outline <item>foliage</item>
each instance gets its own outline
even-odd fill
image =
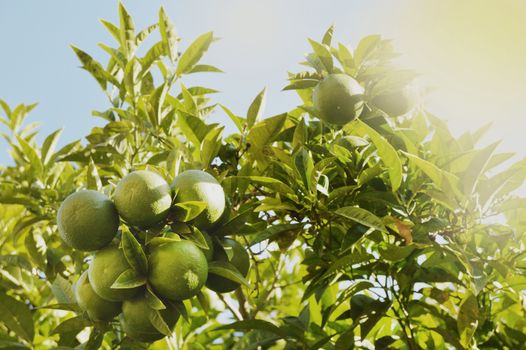
[[[105,126],[93,128],[84,141],[76,141],[57,149],[61,129],[47,136],[42,144],[36,143],[36,125],[24,123],[27,115],[36,105],[20,105],[12,109],[2,101],[4,132],[14,164],[0,168],[0,349],[73,349],[143,349],[147,346],[125,338],[117,322],[91,323],[74,303],[71,285],[87,265],[85,253],[71,250],[59,240],[55,214],[62,200],[82,187],[113,194],[116,182],[131,170],[153,169],[169,181],[186,169],[204,169],[220,180],[229,201],[230,212],[211,233],[214,237],[233,236],[248,249],[252,264],[247,283],[232,294],[223,295],[204,289],[198,299],[177,307],[182,316],[172,336],[151,346],[155,349],[253,349],[260,348],[313,349],[382,348],[420,349],[521,348],[526,338],[526,320],[524,311],[526,200],[512,194],[526,179],[525,160],[504,166],[513,154],[497,152],[497,144],[478,147],[485,128],[454,138],[443,121],[419,107],[401,118],[393,118],[374,106],[373,97],[408,84],[415,75],[392,66],[391,61],[395,55],[389,42],[377,36],[365,37],[354,50],[340,43],[332,46],[333,27],[328,30],[321,42],[310,40],[313,52],[307,55],[305,72],[291,73],[285,90],[296,90],[302,105],[282,114],[264,118],[265,90],[257,95],[244,117],[220,105],[238,130],[224,137],[225,126],[207,122],[207,116],[218,108],[209,98],[216,90],[200,86],[186,87],[181,81],[189,74],[221,71],[200,61],[215,39],[212,33],[203,34],[179,53],[180,39],[163,9],[159,13],[159,22],[137,33],[131,16],[119,5],[120,25],[102,21],[117,43],[115,47],[99,44],[110,57],[104,65],[79,48],[72,47],[84,69],[91,74],[108,98],[108,109],[92,113],[105,120]],[[312,90],[325,75],[333,73],[349,74],[364,87],[366,105],[360,117],[341,127],[320,123],[312,103]],[[172,230],[202,244],[204,237],[189,224]],[[161,39],[139,56],[137,48],[153,31],[159,31]],[[194,217],[203,209],[197,201],[195,206],[179,206],[187,218]],[[136,232],[123,233],[129,251],[136,249]],[[217,265],[216,272],[235,280],[225,269]],[[162,316],[152,319],[163,329]],[[151,292],[149,306],[159,302]],[[151,232],[159,240],[166,232]]]

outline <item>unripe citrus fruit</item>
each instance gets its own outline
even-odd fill
[[[119,314],[121,311],[121,303],[108,301],[102,298],[95,293],[89,282],[88,275],[88,271],[84,271],[76,283],[74,288],[75,298],[80,308],[86,312],[92,321],[109,321]]]
[[[364,104],[363,99],[364,89],[355,79],[345,74],[330,74],[321,81],[315,88],[313,94],[313,99],[314,107],[319,111],[321,119],[332,124],[342,125],[352,120],[361,113]]]
[[[166,218],[169,212],[172,200],[170,187],[166,181],[158,174],[147,170],[138,170],[130,173],[120,180],[115,191],[114,198],[115,204],[120,215],[127,222],[132,225],[144,228],[151,227]]]
[[[241,244],[233,239],[226,238],[221,241],[223,248],[219,247],[215,247],[214,261],[220,261],[230,263],[234,267],[245,277],[247,276],[250,266],[250,262],[249,255]],[[208,288],[219,293],[225,293],[233,291],[239,287],[239,284],[221,276],[210,273],[207,280],[206,285]],[[228,253],[224,250],[231,250]],[[231,257],[229,260],[229,254]]]
[[[116,279],[125,271],[130,268],[131,268],[126,259],[122,250],[115,246],[109,246],[95,253],[88,270],[89,280],[93,289],[100,297],[109,301],[122,301],[131,298],[138,292],[139,288],[119,289],[111,288]]]
[[[187,240],[171,242],[162,244],[151,249],[149,257],[149,281],[154,290],[162,297],[173,300],[183,300],[195,296],[206,282],[208,266],[206,257],[202,250],[192,242]]]
[[[383,93],[373,98],[372,103],[373,105],[382,110],[390,116],[395,117],[403,115],[407,113],[414,108],[418,99],[418,93],[413,87],[407,86],[406,87],[390,92]]]
[[[213,176],[206,172],[198,170],[187,170],[176,176],[171,186],[177,194],[175,200],[176,203],[191,201],[201,201],[206,203],[206,208],[198,217],[194,219],[194,224],[200,228],[205,229],[210,228],[221,216],[225,209],[225,196],[224,191],[221,185]]]
[[[110,243],[116,234],[119,226],[119,217],[116,209],[112,201],[105,195],[96,191],[90,190],[82,190],[68,196],[63,202],[60,207],[57,214],[57,222],[60,236],[67,245],[75,249],[83,251],[91,251],[101,249]]]
[[[139,297],[124,301],[122,305],[122,309],[121,324],[123,329],[130,338],[143,342],[153,342],[163,338],[165,336],[157,330],[150,321],[150,313],[156,312],[148,306],[145,296],[137,296]],[[178,311],[170,305],[166,305],[167,308],[159,311],[163,319],[170,329],[173,329],[179,317]]]

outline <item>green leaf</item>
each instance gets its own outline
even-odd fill
[[[17,241],[19,237],[20,236],[26,232],[30,228],[34,225],[45,220],[43,217],[39,216],[32,215],[28,215],[21,218],[16,224],[12,230],[11,234],[13,238],[14,241]],[[2,198],[0,195],[0,201],[4,202],[4,200],[8,198]]]
[[[147,285],[146,292],[146,300],[148,304],[152,309],[156,310],[160,310],[167,309],[165,305],[159,297],[154,293],[149,285]]]
[[[460,335],[460,343],[467,348],[469,347],[473,340],[473,336],[478,326],[479,311],[478,304],[476,297],[472,294],[468,292],[465,296],[461,304],[458,312],[457,321],[457,328]]]
[[[178,39],[174,25],[168,16],[167,16],[163,7],[161,7],[159,13],[159,25],[162,41],[165,46],[167,50],[168,56],[173,64],[177,58],[177,43]]]
[[[0,322],[4,324],[7,328],[15,333],[19,337],[30,343],[32,343],[34,335],[34,331],[33,316],[27,305],[1,292],[0,295],[0,318]]]
[[[211,72],[222,73],[224,72],[220,69],[214,66],[205,64],[197,64],[193,66],[193,68],[187,73],[189,74],[194,73]]]
[[[309,151],[302,147],[293,155],[293,164],[306,189],[311,192],[313,192],[314,188],[312,180],[312,177],[314,169],[314,165],[312,157]]]
[[[354,71],[355,65],[352,53],[350,49],[346,46],[340,43],[339,42],[338,49],[337,53],[338,51],[337,57],[344,69],[348,74],[353,75]]]
[[[403,151],[401,151],[413,164],[427,175],[435,184],[437,188],[441,189],[445,191],[454,191],[457,195],[462,196],[458,188],[459,179],[455,175],[448,172],[439,168],[434,164],[419,157],[408,153]]]
[[[13,254],[9,254],[7,255],[0,255],[0,263],[4,262],[3,263],[19,267],[27,271],[32,271],[32,267],[29,261],[24,257],[19,255]]]
[[[212,32],[208,32],[198,37],[185,51],[181,56],[178,63],[176,70],[176,75],[182,75],[187,73],[191,71],[193,67],[197,64],[207,50],[214,39]]]
[[[330,47],[334,33],[335,27],[334,25],[331,25],[327,30],[324,35],[322,40],[322,44],[326,45]]]
[[[184,234],[184,238],[189,240],[195,243],[200,248],[205,250],[209,250],[210,248],[203,234],[197,227],[193,227],[193,232],[189,234]]]
[[[392,189],[393,192],[397,191],[401,184],[403,175],[402,164],[397,152],[391,144],[382,136],[373,129],[363,122],[357,119],[344,126],[344,130],[348,133],[362,137],[368,136],[376,147],[378,154],[388,171]]]
[[[155,328],[158,331],[162,334],[166,336],[170,336],[172,334],[172,330],[170,328],[166,323],[161,315],[159,310],[151,310],[149,314],[149,320]]]
[[[39,309],[43,309],[60,310],[75,311],[73,312],[81,313],[82,311],[78,304],[65,304],[59,303],[57,304],[52,304],[39,307],[37,308]]]
[[[208,167],[217,155],[221,146],[221,138],[224,128],[225,127],[215,127],[208,132],[204,138],[201,143],[200,150],[200,155],[201,161],[204,167]]]
[[[194,219],[206,209],[208,203],[201,201],[188,201],[186,202],[175,203],[172,208],[174,212],[174,216],[177,221],[188,222]]]
[[[189,316],[184,303],[181,301],[168,301],[168,303],[176,309],[183,318],[185,321],[189,322]]]
[[[146,284],[146,277],[140,274],[135,270],[135,269],[131,268],[126,270],[122,273],[119,276],[112,285],[111,288],[116,289],[128,289],[138,287]]]
[[[122,233],[121,246],[126,259],[132,268],[140,274],[145,275],[147,274],[148,265],[146,256],[140,244],[131,232],[126,228]]]
[[[382,168],[379,163],[378,163],[373,166],[365,169],[361,172],[359,176],[358,175],[357,184],[360,186],[362,186],[373,179],[378,177],[378,176],[384,172],[383,166]]]
[[[135,26],[131,17],[128,13],[123,4],[119,1],[119,13],[120,25],[119,34],[121,46],[123,48],[125,56],[129,59],[133,56],[136,48],[135,37]]]
[[[149,70],[154,63],[160,59],[163,55],[165,51],[165,48],[163,42],[158,42],[150,47],[150,48],[146,53],[141,59],[141,64],[143,73]]]
[[[89,72],[97,81],[103,90],[106,90],[107,85],[107,81],[110,81],[113,85],[118,86],[118,82],[113,76],[106,72],[100,63],[94,59],[88,54],[75,46],[71,45],[71,49],[72,48],[82,64],[82,68]]]
[[[256,153],[261,151],[265,145],[267,145],[273,141],[282,129],[286,119],[287,115],[285,114],[281,114],[276,116],[265,119],[255,124],[250,130],[247,136],[247,143],[251,145],[249,151]]]
[[[356,48],[354,55],[354,60],[359,67],[370,55],[377,47],[381,40],[380,35],[371,35],[363,38],[359,43]]]
[[[314,88],[315,86],[319,84],[319,80],[303,79],[305,80],[297,80],[292,82],[288,85],[283,88],[282,91],[293,90],[298,90]]]
[[[120,43],[121,42],[119,28],[111,22],[101,19],[100,21],[106,28],[115,39],[116,41]]]
[[[47,165],[53,153],[58,142],[60,136],[63,130],[62,128],[55,131],[49,135],[47,136],[42,145],[41,153],[42,155],[42,164]]]
[[[247,120],[248,128],[252,128],[256,121],[262,117],[266,102],[266,94],[267,90],[265,87],[255,98],[252,102],[247,112]]]
[[[335,213],[336,214],[347,219],[349,219],[359,223],[363,225],[374,229],[380,231],[387,233],[388,232],[383,223],[381,219],[372,213],[364,209],[356,207],[349,206],[347,207],[343,207],[336,210]]]
[[[71,283],[58,274],[51,286],[52,291],[57,301],[62,304],[75,304],[76,301]]]
[[[155,24],[149,26],[138,33],[135,39],[135,43],[137,47],[145,40],[148,38],[151,33],[159,27],[159,24],[155,23]]]
[[[94,327],[87,342],[84,345],[82,349],[85,350],[96,350],[100,349],[104,338],[104,330],[97,327]]]
[[[262,231],[258,232],[251,240],[249,245],[251,246],[264,241],[268,239],[272,239],[277,238],[281,235],[286,234],[291,231],[298,231],[303,230],[304,224],[300,223],[296,223],[294,224],[279,224],[271,225]]]
[[[322,63],[325,69],[328,73],[332,73],[333,71],[334,66],[333,59],[330,49],[328,45],[322,44],[311,39],[308,39],[310,44],[313,49],[315,53]]]
[[[213,234],[219,237],[231,234],[235,234],[239,233],[240,228],[246,223],[250,216],[254,214],[254,208],[259,204],[257,203],[250,205],[239,212],[238,214],[223,225],[221,227],[215,228]]]
[[[68,144],[63,147],[58,151],[52,155],[50,160],[49,163],[51,164],[56,161],[62,161],[62,159],[66,157],[76,150],[81,144],[80,140],[76,140]]]
[[[83,330],[83,329],[92,325],[90,321],[81,316],[77,316],[66,320],[61,323],[51,331],[51,335],[56,334],[78,333]]]
[[[33,231],[29,231],[25,239],[25,246],[29,255],[31,259],[41,270],[45,271],[47,266],[47,245],[41,234]]]
[[[125,88],[129,95],[130,95],[134,98],[139,92],[139,78],[141,71],[141,65],[137,57],[132,57],[128,62],[125,68],[124,73],[124,77],[123,79]]]
[[[198,302],[205,313],[207,315],[209,314],[210,306],[210,301],[208,297],[204,293],[200,292],[197,295]]]
[[[195,146],[199,148],[202,141],[211,129],[211,127],[198,118],[189,114],[182,114],[178,119],[178,125],[183,131],[185,135]]]
[[[208,268],[209,273],[217,275],[225,278],[237,283],[242,284],[249,288],[250,288],[250,285],[243,275],[239,271],[235,266],[228,262],[224,261],[213,261],[209,263],[209,270]]]
[[[382,257],[387,260],[392,261],[398,261],[403,260],[409,256],[416,249],[415,245],[400,246],[389,244],[384,242],[379,245],[379,252]]]
[[[96,167],[94,162],[92,158],[90,156],[89,166],[88,164],[87,173],[87,188],[93,190],[100,191],[102,188],[102,183],[100,178]]]
[[[294,191],[287,185],[281,181],[277,179],[269,177],[259,176],[233,176],[226,179],[233,180],[247,180],[251,184],[256,184],[264,186],[272,190],[285,194],[294,194]]]
[[[37,152],[37,150],[28,143],[23,137],[17,136],[17,140],[21,147],[31,166],[34,170],[37,177],[41,176],[43,172],[43,165],[40,157]]]
[[[110,55],[114,61],[118,64],[120,68],[124,69],[126,65],[126,58],[122,53],[122,52],[118,50],[108,46],[102,43],[99,43],[98,46],[100,47]]]
[[[292,144],[294,148],[295,149],[304,145],[306,142],[308,138],[308,129],[303,118],[298,122],[298,123],[294,131]]]
[[[214,329],[214,331],[225,330],[229,329],[242,330],[247,330],[245,331],[254,330],[259,330],[269,332],[278,335],[283,338],[287,338],[289,335],[288,333],[275,325],[267,321],[256,319],[246,320],[235,322],[231,324],[225,325],[220,326]]]
[[[480,178],[483,174],[483,171],[488,163],[490,159],[500,142],[496,142],[476,152],[470,162],[465,172],[462,176],[461,179],[463,187],[463,192],[467,194],[471,194],[472,193]]]
[[[244,123],[245,123],[245,119],[241,117],[236,115],[229,109],[225,106],[224,105],[220,105],[220,106],[235,124],[239,131],[243,131]]]

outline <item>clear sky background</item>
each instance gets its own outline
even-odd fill
[[[214,100],[225,104],[238,114],[243,114],[253,98],[264,86],[268,86],[267,115],[273,115],[293,108],[299,102],[294,93],[280,91],[286,84],[286,72],[302,69],[298,64],[309,50],[307,37],[319,39],[330,24],[336,24],[336,39],[354,47],[362,36],[377,33],[392,39],[401,54],[400,65],[419,71],[423,85],[436,88],[426,102],[430,110],[447,120],[456,134],[469,130],[474,130],[490,121],[494,122],[486,142],[503,139],[500,150],[517,152],[521,156],[526,156],[526,112],[524,106],[526,102],[526,1],[520,0],[330,0],[326,1],[300,0],[193,0],[151,1],[125,0],[124,4],[134,18],[137,29],[156,22],[159,6],[163,5],[175,23],[183,48],[200,34],[212,30],[222,39],[213,45],[203,61],[223,68],[225,74],[202,74],[195,77],[200,84],[221,90]],[[108,105],[96,82],[82,69],[69,45],[74,44],[106,63],[105,54],[96,45],[100,42],[112,43],[112,39],[97,19],[102,18],[117,22],[117,1],[101,0],[82,1],[60,0],[46,1],[6,0],[0,2],[0,97],[12,105],[38,101],[39,105],[28,120],[42,123],[40,138],[61,127],[65,128],[62,144],[81,138],[102,121],[90,116],[92,110],[105,110]],[[10,163],[5,143],[0,142],[0,164]],[[226,121],[226,117],[218,111],[213,118]]]

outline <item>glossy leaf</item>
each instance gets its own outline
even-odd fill
[[[141,246],[137,240],[130,231],[126,229],[127,230],[123,230],[122,235],[121,246],[126,259],[132,268],[139,274],[146,275],[148,267],[147,259],[145,254]]]
[[[0,312],[0,320],[6,327],[12,331],[19,337],[31,343],[35,334],[33,320],[33,316],[27,305],[16,299],[1,292],[0,293],[0,305],[2,312]]]
[[[191,71],[193,67],[197,64],[207,50],[214,39],[212,32],[208,32],[198,37],[184,52],[179,59],[178,66],[177,64],[176,74],[179,75],[185,74]]]
[[[146,284],[146,278],[133,269],[127,269],[121,274],[117,278],[112,285],[111,288],[116,289],[126,289],[138,287]]]

